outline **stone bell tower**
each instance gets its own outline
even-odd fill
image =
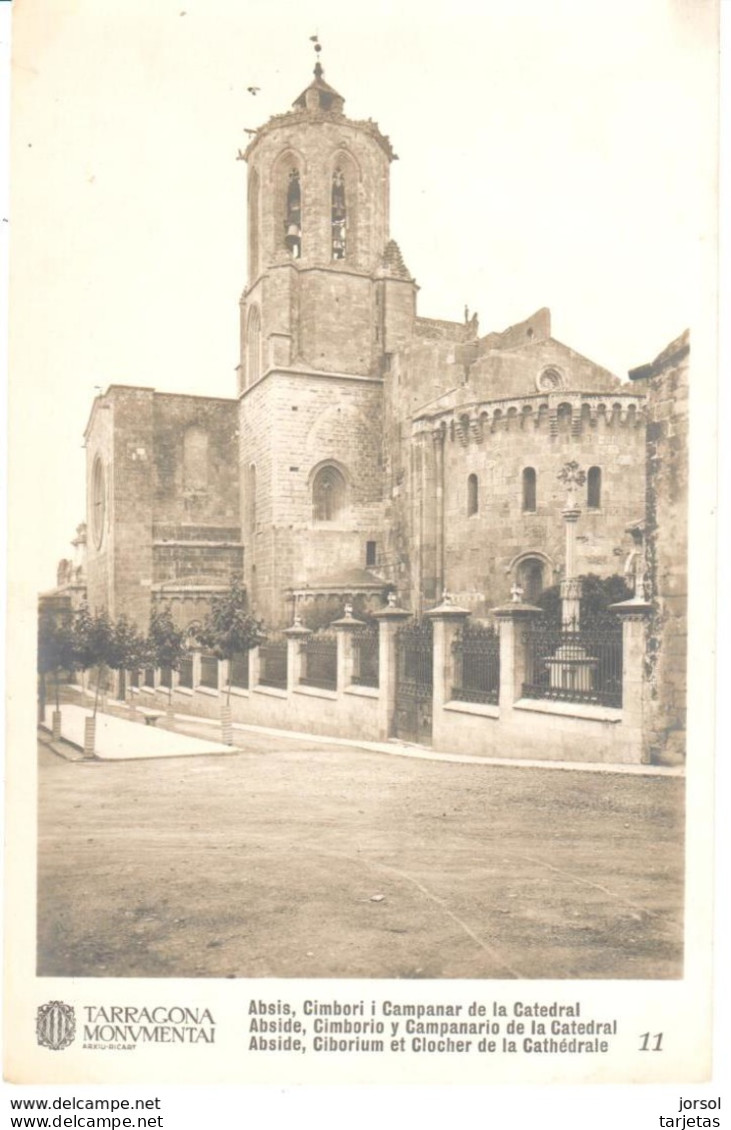
[[[344,116],[344,98],[325,81],[318,57],[312,83],[296,98],[290,111],[273,117],[257,131],[243,156],[248,164],[248,280],[241,299],[241,352],[239,368],[241,467],[246,582],[261,614],[280,622],[287,619],[287,603],[296,589],[311,588],[338,571],[357,569],[374,558],[373,543],[382,538],[381,459],[384,378],[388,374],[390,354],[413,334],[416,287],[389,235],[389,167],[396,154],[374,121],[354,121]]]

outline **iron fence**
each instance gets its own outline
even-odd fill
[[[303,664],[300,679],[301,684],[334,691],[337,689],[337,638],[334,633],[320,632],[307,638],[302,645]]]
[[[234,655],[231,659],[229,673],[231,685],[243,689],[248,689],[249,685],[249,652]]]
[[[144,685],[148,687],[154,688],[155,684],[155,669],[150,667],[144,670]]]
[[[163,667],[160,671],[159,687],[166,689],[172,689],[172,684],[173,672],[171,667]]]
[[[452,643],[454,659],[454,685],[451,690],[452,699],[475,703],[498,704],[500,677],[500,644],[498,631],[494,625],[465,622]]]
[[[397,630],[398,666],[398,680],[400,688],[418,686],[431,694],[433,682],[433,627],[430,619],[425,618],[420,621],[413,621],[403,625]]]
[[[179,673],[178,682],[178,686],[189,689],[193,688],[193,660],[191,656],[190,658],[182,659]]]
[[[600,622],[581,627],[577,624],[557,627],[537,623],[526,628],[524,633],[526,676],[522,689],[523,696],[529,698],[595,704],[618,708],[622,706],[622,626],[620,620],[606,618]]]
[[[358,685],[377,688],[379,684],[379,634],[377,626],[369,626],[352,633],[353,660],[352,683]]]
[[[216,657],[211,655],[202,655],[200,661],[200,674],[199,685],[205,688],[218,690],[218,661]]]
[[[267,640],[259,646],[259,684],[283,690],[287,690],[287,642],[286,637],[269,636]]]

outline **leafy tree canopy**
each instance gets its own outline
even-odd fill
[[[238,579],[234,579],[226,591],[212,597],[210,610],[197,634],[200,645],[209,650],[220,659],[231,660],[235,655],[244,654],[261,643],[267,637],[263,621],[252,615],[249,610],[246,589]]]
[[[62,671],[73,671],[77,663],[73,625],[70,615],[61,618],[52,614],[45,614],[39,619],[38,630],[38,669],[41,674],[58,673]]]
[[[164,607],[152,610],[147,642],[149,654],[147,658],[154,666],[179,671],[187,652],[185,631],[176,626],[169,608]]]
[[[623,577],[618,574],[603,578],[593,574],[582,575],[581,627],[597,626],[613,619],[613,614],[609,612],[609,605],[630,599],[632,594]],[[544,610],[546,623],[561,622],[561,597],[559,584],[546,589],[541,593],[535,603]]]

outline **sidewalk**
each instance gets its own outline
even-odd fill
[[[313,733],[276,729],[249,724],[233,722],[234,735],[239,731],[282,738],[357,749],[402,757],[441,762],[492,766],[518,769],[523,768],[660,777],[685,777],[684,766],[663,766],[621,763],[615,764],[487,757],[434,751],[426,747],[400,742],[394,739],[387,742],[378,742],[319,735]],[[184,726],[193,725],[202,728],[206,726],[221,726],[216,720],[197,715],[175,714]]]
[[[114,761],[236,753],[235,748],[210,740],[203,740],[172,731],[125,720],[107,713],[98,712],[96,719],[95,755],[98,759]],[[86,707],[65,703],[61,707],[62,722],[61,735],[63,740],[83,751],[85,719],[91,714]],[[45,728],[51,730],[53,707],[47,707],[45,713]]]
[[[135,747],[151,752],[130,752],[119,745],[118,752],[110,754],[97,751],[98,758],[113,760],[190,755],[197,753],[230,753],[241,746],[240,736],[246,734],[258,735],[290,741],[361,750],[414,759],[518,769],[537,769],[653,777],[685,777],[685,767],[621,763],[616,764],[488,757],[441,752],[395,740],[376,742],[266,727],[238,722],[233,723],[235,747],[231,747],[208,741],[207,737],[194,738],[162,729],[158,730],[105,713],[97,715],[97,745],[100,749],[100,719],[109,719],[127,728],[123,740],[128,743],[139,735],[142,742],[134,741]],[[175,712],[175,721],[184,731],[192,729],[203,734],[210,729],[220,730],[220,721],[204,716]],[[188,750],[180,748],[186,741],[202,748]],[[85,716],[90,712],[87,707],[70,707]],[[78,742],[83,749],[83,721],[81,721]],[[114,702],[114,708],[126,712],[126,704]],[[79,688],[79,693],[91,701],[93,697]],[[69,709],[69,704],[62,704],[62,715]],[[47,715],[50,729],[50,707]],[[175,738],[175,746],[169,743]],[[152,740],[146,744],[147,736]]]

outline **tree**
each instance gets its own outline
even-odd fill
[[[38,669],[45,689],[45,675],[54,674],[56,711],[60,710],[59,697],[59,686],[61,672],[72,672],[76,665],[75,643],[72,620],[69,615],[62,616],[46,613],[40,617],[38,628]]]
[[[618,574],[603,578],[593,574],[581,576],[582,586],[581,611],[581,626],[585,628],[601,627],[614,619],[608,607],[613,603],[630,599],[632,594],[623,577]],[[548,623],[561,623],[561,604],[560,585],[555,585],[544,590],[537,599],[536,604],[543,609]]]
[[[141,634],[135,623],[122,614],[114,624],[114,629],[112,650],[113,652],[111,666],[118,671],[134,671],[145,665],[148,660],[149,652],[147,641]]]
[[[116,648],[114,626],[106,609],[92,616],[87,605],[83,604],[75,615],[73,626],[73,635],[75,658],[75,666],[85,671],[98,667],[93,714],[96,719],[100,688],[106,677],[107,670],[115,665],[118,654]]]
[[[166,606],[159,609],[152,609],[147,644],[150,660],[155,667],[164,668],[178,672],[187,653],[186,633],[176,626],[169,608]],[[168,690],[168,702],[172,703],[172,678]]]
[[[231,684],[231,662],[236,655],[247,653],[266,639],[266,633],[263,623],[249,612],[246,589],[235,577],[226,591],[212,598],[210,610],[198,634],[200,644],[211,651],[219,660],[228,660],[227,706],[230,702]]]

